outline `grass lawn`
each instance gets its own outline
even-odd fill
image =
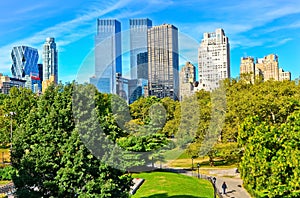
[[[133,175],[134,178],[141,178],[145,179],[143,185],[137,190],[136,194],[131,197],[133,198],[192,198],[213,198],[213,188],[209,181],[174,173],[164,172],[144,172],[146,173],[134,174]]]

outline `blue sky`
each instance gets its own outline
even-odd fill
[[[91,52],[94,47],[94,38],[96,31],[96,18],[115,18],[122,22],[122,31],[129,30],[129,18],[149,18],[153,21],[153,25],[160,25],[164,23],[174,24],[178,28],[179,32],[193,39],[198,45],[201,40],[204,32],[211,32],[218,28],[223,28],[231,46],[231,76],[236,78],[239,74],[240,57],[244,56],[261,57],[275,52],[279,57],[279,64],[284,70],[291,71],[293,79],[300,76],[300,60],[299,56],[300,50],[300,1],[292,0],[253,0],[249,1],[239,0],[222,1],[218,0],[184,0],[180,1],[170,0],[149,0],[145,1],[129,0],[50,0],[39,1],[33,0],[13,0],[9,1],[1,1],[0,6],[0,72],[11,76],[10,68],[11,62],[10,54],[12,47],[18,45],[27,45],[38,49],[40,56],[39,62],[41,62],[42,46],[46,37],[55,37],[59,52],[59,80],[66,82],[77,78],[78,73],[82,68],[87,56],[92,60]],[[124,57],[124,72],[130,63]]]

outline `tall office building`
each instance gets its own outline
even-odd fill
[[[38,64],[38,65],[39,76],[42,83],[43,80],[43,64]]]
[[[109,93],[117,93],[117,81],[116,77],[117,73],[122,75],[122,68],[121,45],[121,23],[114,19],[97,19],[97,33],[95,37],[95,75],[90,79],[90,83],[95,85],[100,92]]]
[[[138,56],[139,53],[141,57],[142,56],[141,54],[147,53],[147,33],[148,29],[152,27],[152,22],[151,20],[146,18],[147,19],[130,19],[130,67],[131,79],[135,79],[140,78],[137,73],[147,73],[147,62],[143,63],[143,65],[139,64],[140,60]]]
[[[186,62],[185,66],[183,66],[180,72],[179,77],[180,80],[179,81],[180,90],[179,95],[180,95],[179,99],[183,101],[184,97],[188,97],[192,95],[194,92],[194,84],[196,80],[196,73],[195,66],[189,62]]]
[[[148,79],[148,52],[143,52],[138,54],[137,55],[137,79]]]
[[[169,97],[177,100],[179,96],[179,76],[178,71],[179,67],[178,44],[178,30],[175,26],[168,24],[164,24],[159,26],[155,26],[148,30],[148,75],[149,95],[153,95],[161,98],[165,97]]]
[[[41,82],[39,76],[38,64],[37,63],[39,58],[38,51],[37,49],[26,46],[15,46],[17,47],[13,47],[11,54],[13,65],[12,63],[11,71],[14,78],[16,78],[26,80],[25,87],[35,92],[39,92],[41,89]]]
[[[55,39],[51,37],[48,38],[46,38],[46,40],[43,46],[43,79],[42,88],[43,92],[45,91],[48,86],[52,83],[58,84],[58,53],[56,47]]]
[[[226,37],[223,29],[216,29],[215,32],[208,33],[204,33],[198,52],[198,66],[199,84],[200,88],[210,91],[218,87],[219,87],[219,81],[230,77],[230,48],[229,44],[228,37]]]

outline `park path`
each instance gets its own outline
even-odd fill
[[[216,187],[220,193],[222,192],[222,188],[221,187],[224,181],[226,182],[227,186],[226,194],[221,194],[222,198],[251,198],[251,197],[247,191],[242,187],[242,183],[243,183],[242,179],[238,178],[233,178],[221,176],[217,176],[221,174],[218,174],[214,173],[211,175],[206,175],[200,174],[200,177],[203,178],[209,176],[213,178],[214,176],[216,179]],[[194,172],[185,169],[179,168],[171,168],[169,167],[165,169],[167,169],[171,171],[190,176],[198,177],[198,174]],[[218,172],[226,172],[229,170],[218,170]]]
[[[251,197],[247,191],[242,187],[242,179],[238,178],[219,177],[218,177],[216,177],[216,186],[220,193],[221,191],[222,193],[222,188],[221,187],[224,181],[225,181],[228,188],[226,190],[226,194],[224,195],[222,194],[222,197],[235,198],[251,198]]]

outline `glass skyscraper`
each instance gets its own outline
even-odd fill
[[[100,92],[107,93],[116,93],[116,73],[122,74],[122,68],[121,45],[121,23],[114,19],[97,19],[97,33],[95,37],[95,76],[90,79],[90,83],[95,85]]]
[[[148,73],[149,95],[153,95],[160,98],[169,97],[177,100],[179,96],[179,75],[178,71],[179,67],[178,42],[178,30],[175,26],[168,24],[164,24],[159,26],[155,26],[148,30]]]
[[[138,64],[138,54],[147,53],[147,33],[148,29],[152,27],[152,22],[151,20],[146,18],[147,19],[130,19],[130,69],[131,79],[135,79],[139,78],[138,73],[148,73],[147,71],[148,67],[142,67],[146,65],[144,64],[140,67]],[[139,71],[139,70],[143,70],[144,71]]]
[[[38,65],[37,63],[39,58],[38,51],[37,49],[31,47],[25,46],[15,46],[17,47],[13,47],[11,54],[12,61],[13,63],[11,68],[12,76],[15,78],[26,80],[25,86],[35,92],[37,92],[41,90],[41,83],[39,75]]]
[[[48,38],[47,37],[43,47],[43,81],[50,80],[52,77],[54,82],[56,85],[58,82],[58,53],[56,47],[55,39],[51,37]]]

